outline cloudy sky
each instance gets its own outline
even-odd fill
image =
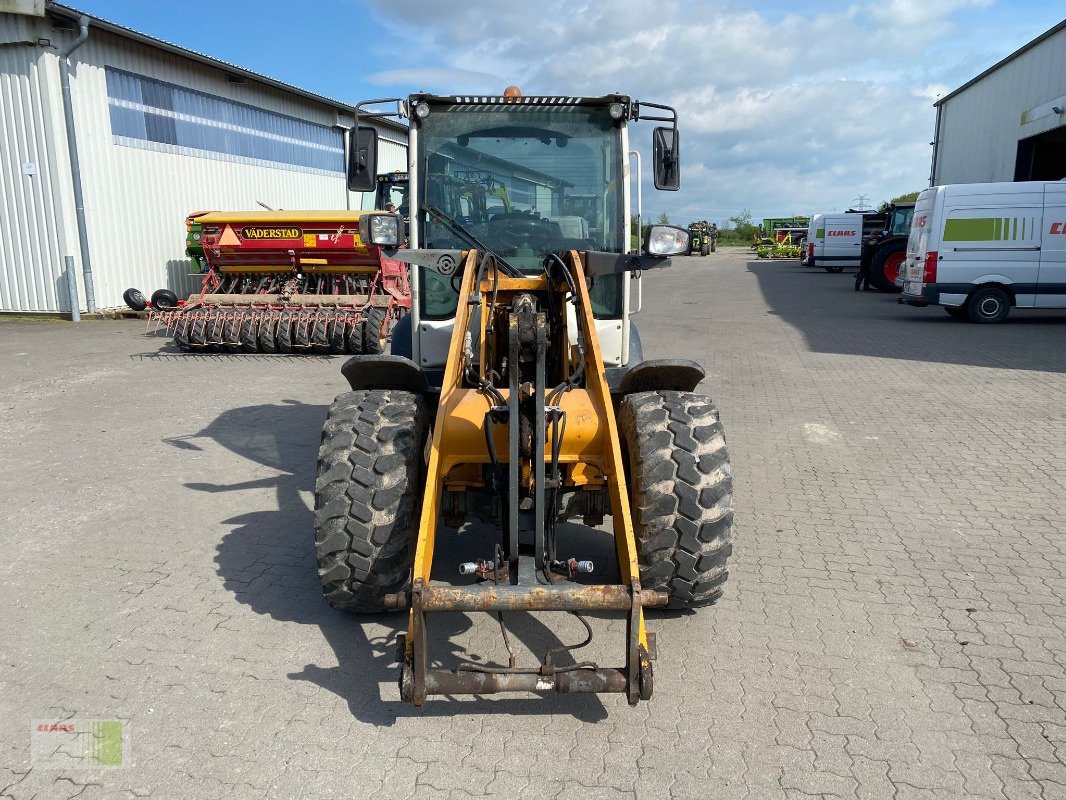
[[[845,209],[861,194],[874,203],[927,185],[934,120],[932,102],[1060,21],[1066,8],[1061,2],[1010,0],[864,0],[860,2],[686,2],[674,0],[461,0],[300,0],[219,0],[196,11],[186,5],[124,0],[70,0],[87,12],[347,102],[424,90],[446,93],[498,91],[514,82],[527,94],[601,94],[617,92],[678,107],[682,132],[682,190],[673,194],[645,190],[645,214],[667,213],[679,223],[695,218],[723,220],[744,208],[757,217]],[[634,143],[647,151],[651,134],[648,123],[633,129]]]

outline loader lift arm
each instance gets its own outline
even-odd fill
[[[694,608],[713,604],[723,593],[732,538],[732,478],[724,432],[713,400],[696,390],[705,373],[697,363],[680,360],[645,361],[631,317],[641,274],[652,276],[674,256],[690,251],[689,232],[669,225],[652,225],[639,250],[630,247],[629,123],[646,118],[663,123],[651,132],[655,188],[676,191],[680,186],[678,119],[672,108],[616,95],[597,97],[527,96],[510,86],[501,96],[411,95],[396,111],[408,119],[411,214],[408,249],[382,252],[413,267],[411,322],[394,336],[391,356],[354,356],[341,370],[353,389],[335,399],[323,428],[316,484],[316,551],[322,588],[332,606],[356,612],[408,611],[399,684],[403,700],[422,706],[430,696],[505,692],[622,693],[632,705],[651,696],[656,640],[644,629],[646,607]],[[461,661],[450,670],[431,660],[429,630],[438,614],[473,612],[495,614],[508,656],[495,662]],[[582,621],[589,637],[579,644],[555,647],[520,665],[508,635],[506,615],[515,612],[568,612]],[[576,656],[594,632],[583,612],[624,616],[628,630],[623,653],[598,663]],[[349,137],[348,189],[365,192],[375,171],[376,131],[358,120]],[[614,533],[603,533],[618,568],[595,568],[574,528],[556,523],[576,518],[592,529],[610,514]],[[472,176],[507,187],[511,208],[502,213],[450,189]],[[443,555],[453,530],[462,533],[477,560],[449,565]],[[367,226],[371,236],[394,240],[391,218],[383,216]],[[468,516],[490,523],[488,528],[465,531]],[[589,203],[566,202],[561,186]]]
[[[582,257],[576,251],[550,257],[543,275],[514,277],[505,274],[492,255],[469,251],[463,268],[460,298],[430,448],[410,592],[387,596],[385,606],[410,608],[401,683],[402,697],[421,706],[429,695],[511,691],[624,692],[632,705],[652,694],[651,650],[644,624],[643,606],[666,606],[667,593],[641,589],[635,539],[616,420],[593,322]],[[428,668],[427,613],[481,611],[520,611],[623,611],[627,618],[628,642],[623,666],[602,668],[588,661],[564,668],[553,665],[550,652],[536,667],[485,667],[467,663],[452,671]],[[506,466],[509,479],[497,482],[503,491],[499,546],[480,566],[477,585],[459,588],[431,580],[438,520],[449,477],[473,464],[485,465],[493,473]],[[621,584],[584,586],[569,581],[554,537],[555,508],[547,507],[549,491],[557,492],[569,482],[591,479],[607,483]],[[568,301],[574,305],[578,324],[576,355],[548,344],[567,341],[565,335],[548,327],[565,323],[566,315],[557,313]],[[533,564],[518,552],[523,523],[534,526]],[[491,380],[506,372],[508,387],[494,387]],[[478,327],[479,352],[472,351],[473,327]]]

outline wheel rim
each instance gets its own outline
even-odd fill
[[[905,258],[905,254],[902,250],[891,254],[886,258],[883,267],[884,276],[890,284],[894,284],[899,276],[900,272],[900,267]]]
[[[994,296],[987,296],[982,298],[978,306],[978,311],[983,317],[990,318],[994,318],[1000,313],[1002,305],[1000,299]]]

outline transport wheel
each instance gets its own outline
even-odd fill
[[[160,311],[174,310],[178,308],[178,297],[173,291],[166,289],[159,289],[154,292],[151,297],[152,307]]]
[[[277,325],[277,350],[283,353],[291,353],[293,350],[293,326],[294,322],[292,313],[286,312],[282,312]]]
[[[278,327],[278,317],[272,314],[262,316],[252,315],[257,329],[256,342],[259,351],[263,353],[276,353],[279,347],[278,343],[280,338]]]
[[[974,323],[991,324],[1002,322],[1010,312],[1010,297],[1005,291],[997,287],[987,287],[978,290],[970,296],[966,304],[968,318]]]
[[[955,319],[964,320],[968,319],[967,307],[965,305],[956,307],[948,306],[943,306],[944,310],[948,313],[948,315]]]
[[[710,252],[714,253],[715,251],[716,253],[716,240],[712,240],[710,244]]]
[[[203,313],[199,313],[190,318],[188,339],[191,349],[202,350],[206,347],[208,323],[207,316]]]
[[[258,319],[252,314],[247,314],[239,317],[239,335],[241,350],[246,353],[254,353],[259,351],[257,337],[258,332],[256,323]]]
[[[346,351],[350,354],[357,355],[363,353],[363,340],[365,323],[363,319],[349,320],[346,325]]]
[[[626,456],[634,530],[637,542],[642,588],[669,592],[671,608],[689,608],[712,604],[721,596],[728,575],[727,560],[731,550],[733,512],[731,467],[718,411],[710,399],[700,394],[664,390],[631,394],[621,402],[618,419],[623,448]]]
[[[410,579],[419,517],[419,501],[423,493],[422,455],[428,423],[428,410],[424,399],[417,394],[395,390],[360,390],[339,395],[331,406],[323,430],[317,470],[315,502],[315,545],[321,585],[328,602],[336,608],[358,612],[382,612],[385,594],[401,591]]]
[[[363,352],[367,354],[379,354],[385,352],[392,330],[392,324],[386,331],[382,331],[387,315],[387,308],[373,307],[367,311],[363,334]]]
[[[708,243],[704,242],[701,246],[700,251],[700,255],[704,257],[708,256],[710,252],[710,247]]]
[[[878,289],[885,292],[898,293],[902,291],[895,283],[905,259],[905,244],[901,243],[898,247],[887,248],[877,253],[870,267],[870,282]]]
[[[330,351],[330,338],[328,334],[328,321],[324,316],[318,315],[312,321],[310,326],[313,351],[320,354],[328,354]]]
[[[147,301],[143,294],[137,288],[129,288],[122,295],[124,301],[130,309],[139,312],[147,309]]]

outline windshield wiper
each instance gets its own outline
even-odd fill
[[[435,220],[443,225],[454,235],[458,236],[476,249],[483,253],[492,255],[504,274],[515,278],[522,277],[523,273],[511,265],[504,259],[477,239],[472,233],[456,220],[448,215],[436,206],[424,205],[421,209]]]

